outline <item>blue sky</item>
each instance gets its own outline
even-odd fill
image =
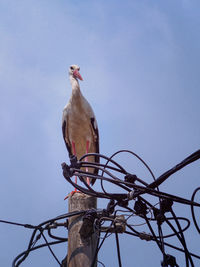
[[[62,111],[70,96],[71,90],[68,78],[68,67],[72,64],[78,64],[84,80],[81,84],[81,90],[94,109],[98,122],[100,134],[100,152],[108,156],[120,149],[129,149],[139,154],[150,166],[157,177],[165,171],[199,148],[200,126],[199,121],[200,107],[199,103],[200,35],[199,1],[180,0],[156,1],[137,0],[133,1],[83,1],[21,0],[17,1],[0,0],[0,119],[1,123],[0,140],[0,172],[1,178],[0,183],[1,219],[34,224],[67,212],[67,202],[62,201],[66,194],[72,190],[63,178],[60,165],[64,161],[68,161],[68,157],[62,137],[61,128]],[[160,266],[161,255],[155,245],[122,235],[122,265],[128,267],[133,265],[140,266]],[[2,266],[10,266],[15,256],[25,249],[30,236],[28,230],[0,224],[1,248],[0,262]],[[188,198],[199,184],[199,161],[182,170],[161,186],[161,190]],[[46,248],[31,255],[23,265],[27,267],[40,266],[58,266]],[[107,266],[116,266],[114,242],[110,237],[98,257]],[[136,160],[124,155],[120,159],[130,171],[150,182],[151,178]],[[195,230],[191,229],[186,236],[194,237],[190,243],[190,249],[197,253],[198,241]],[[62,245],[54,249],[61,260],[65,256],[66,246]],[[176,208],[178,216],[186,211],[178,204]],[[173,252],[177,257],[179,265],[183,266],[184,258]],[[105,207],[105,202],[99,201],[99,207]]]

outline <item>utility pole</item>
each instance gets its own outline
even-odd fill
[[[62,267],[90,267],[92,263],[95,254],[97,243],[97,233],[87,234],[93,231],[93,225],[91,226],[88,222],[84,223],[83,216],[85,215],[77,215],[69,218],[68,231],[68,251],[65,264],[64,262]],[[88,195],[78,192],[70,196],[68,200],[68,212],[96,209],[97,205],[97,199]],[[96,262],[94,267],[97,267]]]

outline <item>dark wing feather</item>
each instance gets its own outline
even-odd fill
[[[72,156],[71,146],[70,145],[66,140],[67,139],[66,136],[67,126],[65,125],[67,125],[65,120],[63,120],[62,129],[63,136],[65,143],[67,149],[69,154],[69,157]]]
[[[93,131],[94,129],[95,141],[95,145],[96,151],[94,152],[99,154],[99,134],[98,130],[97,123],[95,123],[95,118],[93,118],[95,117],[91,118],[91,123]],[[100,162],[100,160],[99,156],[95,156],[95,162],[98,163]],[[96,175],[98,175],[98,168],[95,168],[94,173]],[[96,179],[92,179],[91,182],[92,186],[94,184],[95,180]]]

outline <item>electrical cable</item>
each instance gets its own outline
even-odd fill
[[[186,262],[186,267],[189,267],[189,260],[188,256],[189,254],[187,248],[185,244],[185,240],[182,239],[182,238],[177,232],[173,225],[167,220],[166,221],[167,223],[170,227],[176,234],[177,237],[182,245],[184,249],[185,258]],[[190,259],[191,263],[192,263],[191,257]]]
[[[194,209],[194,205],[192,203],[191,206],[191,210],[193,221],[197,231],[198,231],[199,235],[200,233],[200,229],[197,222],[195,215]],[[197,193],[200,189],[200,187],[199,187],[195,189],[192,195],[191,200],[193,203],[194,201],[194,199]]]
[[[13,260],[12,265],[14,267],[18,266],[20,265],[16,265],[17,260],[28,252],[26,251],[28,250],[24,251],[21,253]],[[47,244],[45,243],[40,245],[39,245],[32,248],[31,248],[29,252],[31,252],[38,249],[45,247],[47,247]],[[60,244],[66,242],[64,241],[54,241],[52,242],[47,243],[50,245],[55,245]]]
[[[190,206],[194,225],[200,235],[200,228],[197,223],[194,207],[200,207],[200,203],[195,201],[195,197],[200,188],[195,189],[190,200],[165,192],[160,191],[158,187],[161,184],[169,177],[184,167],[200,158],[200,150],[198,150],[164,173],[157,178],[155,176],[150,168],[143,159],[133,152],[128,150],[121,150],[108,157],[101,154],[91,153],[83,155],[78,162],[76,158],[71,159],[71,165],[62,164],[64,178],[73,186],[85,194],[98,198],[108,199],[109,201],[106,209],[100,209],[95,211],[96,216],[94,222],[93,227],[97,237],[96,248],[93,257],[92,263],[90,267],[94,267],[97,261],[103,266],[106,266],[101,262],[97,260],[97,256],[105,241],[110,235],[114,234],[117,252],[118,262],[119,267],[122,267],[119,239],[116,224],[118,216],[124,216],[122,229],[124,234],[137,237],[144,241],[155,241],[163,256],[162,266],[170,265],[170,259],[174,266],[177,266],[175,258],[167,253],[167,247],[170,247],[185,254],[185,259],[186,267],[194,267],[193,258],[200,259],[199,255],[189,252],[186,241],[184,236],[184,232],[190,229],[190,220],[185,217],[178,217],[172,209],[173,202],[182,205],[186,205]],[[18,255],[13,261],[12,266],[17,267],[26,259],[31,251],[44,247],[48,248],[59,266],[63,266],[53,251],[51,245],[67,242],[69,238],[53,235],[52,230],[58,227],[67,227],[67,219],[72,216],[82,216],[93,210],[86,210],[63,214],[36,225],[26,224],[10,221],[0,220],[0,223],[3,223],[31,229],[32,233],[26,250]],[[143,165],[147,168],[154,181],[149,184],[144,180],[131,173],[127,172],[128,171],[113,158],[123,153],[129,153],[141,161]],[[86,176],[99,182],[101,187],[99,192],[86,183]],[[165,241],[165,238],[177,237],[183,248],[178,247]],[[84,158],[97,156],[102,160],[106,163],[86,162]],[[149,234],[141,231],[137,231],[134,227],[143,227],[144,224],[150,230]],[[78,176],[82,185],[76,184],[71,180],[72,176]],[[163,222],[167,224],[172,233],[165,233],[165,227],[162,227]],[[145,222],[138,224],[133,222],[138,216]],[[83,167],[92,170],[98,170],[98,175],[92,172],[84,171]],[[42,237],[45,243],[41,245],[36,244]],[[48,241],[45,235],[45,231],[51,239],[56,241]],[[112,185],[112,189],[106,188],[107,183]],[[166,212],[171,212],[171,217],[165,215]],[[180,226],[182,221],[186,222],[186,225]],[[101,235],[104,231],[105,233],[101,240]],[[150,201],[145,198],[151,196]],[[159,199],[159,208],[156,206]],[[113,187],[117,189],[113,193]],[[57,222],[61,220],[65,220],[65,222]],[[110,222],[109,227],[105,226]],[[129,231],[124,228],[128,227]]]
[[[187,165],[199,159],[200,159],[200,150],[198,150],[186,158],[178,164],[176,165],[172,168],[164,173],[159,177],[152,183],[148,186],[151,188],[154,188],[158,186],[162,183],[170,176]]]
[[[121,259],[120,252],[120,248],[118,234],[115,230],[115,238],[117,247],[117,251],[118,259],[119,267],[122,267]],[[116,229],[115,223],[114,226]]]
[[[47,245],[47,246],[54,258],[61,267],[61,263],[60,262],[51,248],[48,241],[47,240],[42,230],[41,233],[41,234]]]

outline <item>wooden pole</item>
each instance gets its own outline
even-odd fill
[[[69,218],[68,235],[68,247],[67,262],[66,267],[87,267],[91,266],[95,253],[97,242],[97,234],[95,233],[89,236],[83,234],[87,232],[87,229],[83,228],[83,215],[74,216]],[[76,192],[75,194],[69,197],[68,202],[68,212],[71,212],[84,210],[88,210],[94,208],[95,210],[97,206],[97,202],[96,198],[86,195],[82,193]],[[96,262],[94,266],[96,267]],[[80,232],[81,229],[81,234]]]

